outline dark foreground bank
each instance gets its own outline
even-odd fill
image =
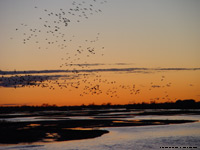
[[[200,102],[196,102],[193,100],[179,100],[174,103],[152,104],[141,104],[119,105],[109,105],[111,104],[103,105],[77,106],[69,107],[65,106],[61,107],[53,106],[27,106],[5,107],[0,107],[0,144],[16,144],[21,143],[44,142],[61,141],[76,140],[92,138],[98,137],[109,132],[109,131],[102,129],[105,127],[115,127],[136,126],[159,125],[177,124],[184,123],[191,123],[197,120],[157,120],[153,119],[149,120],[145,119],[141,120],[138,120],[134,117],[139,116],[157,115],[162,116],[187,114],[188,115],[200,115]]]
[[[83,120],[68,120],[50,121],[46,121],[24,122],[11,122],[1,121],[0,124],[0,132],[1,134],[0,139],[0,143],[3,144],[13,144],[24,143],[41,142],[62,141],[75,140],[93,138],[98,137],[104,134],[108,133],[108,131],[100,129],[98,128],[107,127],[116,127],[133,126],[156,125],[161,125],[174,124],[183,123],[196,122],[193,120],[127,120],[95,119],[87,119]]]

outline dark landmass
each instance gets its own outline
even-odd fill
[[[128,104],[124,105],[111,105],[110,103],[106,104],[98,105],[92,104],[88,105],[74,106],[60,106],[44,104],[40,106],[25,106],[27,105],[21,106],[14,106],[4,105],[0,105],[0,114],[3,113],[13,113],[26,111],[30,112],[39,111],[50,111],[55,110],[59,111],[74,110],[80,110],[91,109],[95,110],[106,109],[117,109],[122,108],[127,109],[127,112],[130,109],[200,109],[200,102],[196,102],[196,101],[192,99],[187,99],[189,100],[178,100],[175,102],[156,103],[153,102],[149,104],[149,103]]]
[[[8,122],[4,121],[0,122],[0,132],[1,134],[0,139],[0,143],[3,144],[11,144],[26,143],[39,142],[37,141],[43,142],[60,141],[75,140],[93,138],[100,136],[106,133],[109,133],[109,131],[103,130],[98,128],[107,127],[116,127],[133,126],[156,125],[178,124],[179,123],[187,123],[196,122],[193,120],[108,120],[100,119],[102,120],[92,119],[86,119],[84,120],[73,120],[51,121],[45,121],[23,122]]]
[[[200,111],[194,110],[173,110],[173,109],[169,111],[162,111],[158,112],[160,111],[156,111],[146,112],[146,111],[136,114],[139,115],[179,115],[183,114],[192,115],[200,115]]]
[[[190,123],[198,121],[196,120],[178,120],[144,119],[133,119],[137,116],[158,115],[178,115],[182,114],[193,115],[200,115],[200,111],[199,108],[200,102],[196,102],[193,100],[179,100],[174,103],[148,104],[113,105],[108,104],[106,105],[72,106],[70,107],[65,106],[61,107],[45,105],[41,106],[28,106],[6,107],[0,107],[0,144],[14,144],[23,143],[42,142],[61,141],[76,140],[92,138],[98,137],[110,132],[102,128],[107,127],[118,127],[135,126],[158,125],[164,125],[184,123]],[[16,121],[9,121],[14,119]],[[22,121],[24,117],[25,121]]]
[[[68,122],[56,121],[54,122],[34,122],[34,124],[29,122],[23,123],[25,122],[8,122],[0,123],[0,132],[1,134],[0,139],[0,143],[3,144],[11,144],[26,143],[39,142],[37,141],[44,142],[60,141],[75,140],[93,138],[100,136],[106,133],[108,133],[108,131],[104,130],[98,130],[92,129],[94,130],[88,129],[84,130],[78,129],[79,130],[67,128],[67,126],[77,126],[77,123],[68,125]]]

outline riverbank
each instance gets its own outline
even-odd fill
[[[14,122],[0,121],[0,134],[1,132],[0,140],[0,144],[14,144],[23,143],[44,142],[63,141],[76,140],[85,139],[98,137],[104,134],[109,133],[109,131],[100,129],[106,127],[119,127],[136,126],[159,125],[177,124],[186,123],[191,123],[196,121],[194,120],[153,120],[149,119],[143,120],[135,120],[109,119],[65,119],[67,120],[45,121],[38,121]]]

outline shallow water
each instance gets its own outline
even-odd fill
[[[131,127],[119,127],[103,128],[111,132],[100,137],[92,139],[80,140],[62,142],[46,143],[19,144],[17,145],[7,145],[0,146],[0,150],[59,150],[101,150],[158,150],[165,149],[163,147],[170,147],[167,149],[174,149],[172,147],[178,147],[178,149],[187,149],[187,150],[191,149],[195,150],[200,149],[200,122],[194,122],[196,123],[191,123],[168,125],[145,126]],[[191,119],[200,120],[200,115],[177,115],[175,116],[138,116],[138,118],[157,119]],[[186,148],[188,147],[196,147],[194,148]]]

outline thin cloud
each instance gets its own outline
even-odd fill
[[[18,106],[20,104],[0,104],[0,106]]]
[[[144,73],[155,71],[193,71],[200,70],[200,68],[108,68],[104,69],[88,69],[66,70],[39,70],[21,71],[0,71],[0,75],[10,75],[27,74],[40,74],[57,73],[79,73],[84,72],[88,73],[95,72],[129,72],[133,73],[133,72],[137,73],[141,73],[146,72]]]
[[[68,66],[81,66],[79,67],[84,66],[102,66],[107,64],[98,63],[90,64],[85,63],[87,64],[68,64]]]
[[[13,87],[15,88],[29,86],[44,86],[42,87],[49,86],[44,82],[49,81],[54,81],[59,79],[66,80],[68,81],[66,82],[70,82],[74,79],[79,79],[82,77],[80,76],[93,75],[94,73],[105,72],[125,73],[143,73],[141,74],[151,73],[159,71],[193,71],[200,70],[200,68],[110,68],[108,69],[93,69],[83,70],[85,69],[79,70],[44,70],[18,71],[0,71],[0,74],[3,75],[0,79],[0,87]],[[154,85],[154,88],[159,87]]]
[[[108,64],[111,65],[132,65],[134,63],[115,63],[113,64]]]
[[[160,71],[165,70],[173,70],[171,71],[175,70],[173,71],[184,70],[200,70],[200,68],[157,68],[154,70],[162,70]]]
[[[109,65],[107,66],[114,65],[117,66],[115,65],[119,66],[126,65],[130,65],[133,63],[114,63],[108,64],[100,63],[96,63],[90,64],[87,63],[83,64],[68,64],[68,66],[81,66],[79,67],[86,66],[104,66]]]

